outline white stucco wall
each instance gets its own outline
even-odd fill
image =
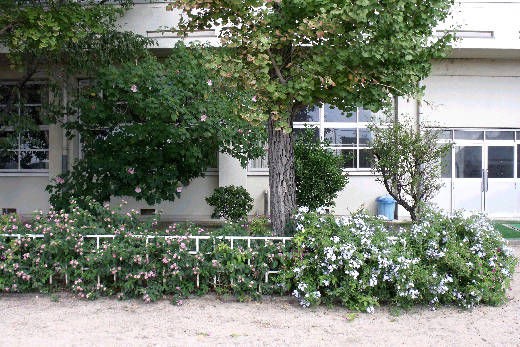
[[[455,59],[448,61],[435,63],[431,76],[424,81],[426,88],[422,110],[422,116],[425,121],[445,127],[520,127],[520,61]]]

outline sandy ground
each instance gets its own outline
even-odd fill
[[[400,345],[421,346],[520,346],[520,267],[517,267],[508,303],[500,307],[478,307],[471,311],[464,311],[454,308],[444,308],[434,311],[418,307],[397,316],[391,314],[387,308],[378,308],[374,314],[360,314],[355,317],[345,309],[320,307],[313,309],[303,309],[291,298],[268,298],[261,302],[224,302],[213,296],[209,296],[187,300],[182,306],[173,306],[167,301],[146,304],[136,300],[122,301],[111,299],[100,299],[92,302],[79,300],[67,294],[61,294],[58,302],[52,302],[48,295],[0,295],[0,346],[181,346],[204,345],[300,345],[311,346],[334,345],[342,346],[359,345],[396,346]],[[520,247],[515,246],[516,255],[520,255]]]

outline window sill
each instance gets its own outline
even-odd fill
[[[343,171],[344,173],[349,175],[350,176],[377,176],[379,175],[373,173],[370,169],[365,170],[361,169],[357,170],[345,170]],[[247,174],[249,176],[268,176],[270,171],[266,170],[258,170],[256,171],[248,171]]]
[[[1,172],[0,170],[0,177],[49,177],[49,173],[48,171],[44,172],[23,172],[19,171],[13,172]]]

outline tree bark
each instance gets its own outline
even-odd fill
[[[274,235],[282,235],[293,213],[296,209],[296,193],[295,178],[294,155],[294,145],[293,133],[285,133],[281,130],[276,129],[276,121],[270,117],[268,124],[268,157],[269,175],[270,197],[270,214]]]

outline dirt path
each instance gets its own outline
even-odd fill
[[[181,306],[174,306],[166,301],[148,304],[135,300],[127,301],[104,299],[88,302],[76,299],[67,294],[62,294],[58,302],[52,302],[48,296],[24,295],[0,295],[0,346],[156,346],[227,345],[308,345],[312,346],[331,345],[391,345],[430,346],[447,345],[470,346],[490,345],[499,346],[520,346],[520,268],[517,267],[509,302],[501,307],[479,307],[471,311],[463,311],[453,308],[443,308],[433,312],[425,308],[415,308],[409,312],[394,317],[386,308],[378,308],[375,314],[359,314],[354,320],[346,309],[338,308],[301,309],[293,299],[285,298],[268,299],[261,302],[222,302],[212,295],[188,300]],[[515,247],[516,254],[520,254],[520,247]]]

